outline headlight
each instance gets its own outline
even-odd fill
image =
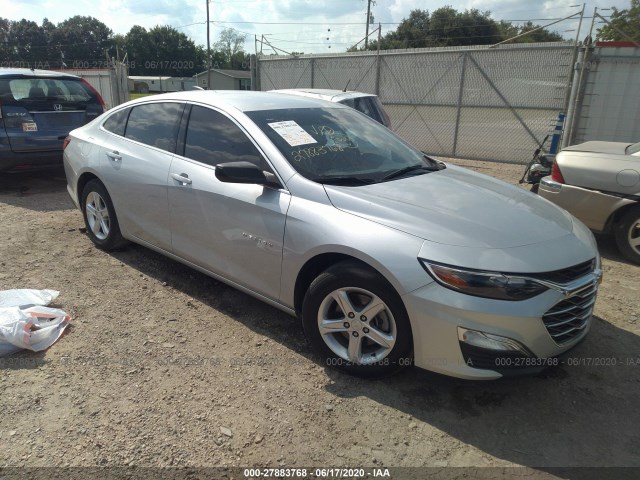
[[[495,299],[515,301],[531,298],[547,290],[547,287],[532,279],[520,277],[510,274],[463,269],[456,267],[434,263],[420,258],[423,266],[436,282],[447,288],[470,295]]]

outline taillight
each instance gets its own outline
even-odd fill
[[[103,112],[106,110],[104,101],[103,100],[101,96],[97,90],[83,78],[81,80],[84,85],[94,93],[102,108]]]
[[[552,180],[558,183],[564,184],[566,183],[561,172],[556,160],[555,162],[555,159],[552,165],[551,176]]]
[[[71,140],[71,138],[72,137],[68,136],[64,139],[63,146],[63,152],[66,149],[69,144]]]

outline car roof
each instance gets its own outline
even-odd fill
[[[354,91],[345,91],[334,89],[323,89],[301,88],[296,89],[288,89],[270,90],[270,92],[274,92],[285,93],[290,95],[294,95],[325,99],[329,101],[336,102],[347,99],[365,97],[373,97],[376,95],[367,93]]]
[[[0,68],[0,77],[31,77],[29,78],[38,77],[51,77],[72,78],[79,79],[80,77],[62,72],[45,70],[36,69],[18,68]]]
[[[234,108],[243,112],[295,108],[350,108],[345,106],[320,99],[301,97],[271,92],[228,90],[194,90],[168,93],[144,97],[126,103],[132,105],[149,101],[168,100],[189,101],[202,103],[221,108]]]

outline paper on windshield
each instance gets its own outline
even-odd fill
[[[274,130],[291,146],[305,145],[306,144],[317,143],[315,139],[294,121],[283,121],[279,122],[267,123]]]

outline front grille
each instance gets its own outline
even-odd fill
[[[543,316],[543,320],[548,332],[557,344],[562,344],[571,340],[582,333],[587,326],[592,315],[596,298],[597,288],[595,284],[556,304],[547,312]]]
[[[596,261],[593,259],[570,267],[555,271],[531,274],[527,274],[528,277],[534,278],[560,284],[566,284],[578,279],[592,272],[595,268]]]

